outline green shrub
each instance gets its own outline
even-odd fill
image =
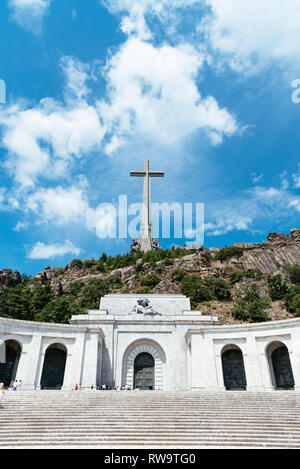
[[[187,274],[185,270],[179,268],[175,270],[174,270],[171,275],[172,281],[176,283],[181,283],[185,276],[187,276]]]
[[[222,262],[230,258],[235,257],[241,257],[243,254],[243,249],[239,248],[240,247],[235,247],[231,246],[233,247],[227,247],[223,248],[216,254],[215,259],[220,261]]]
[[[71,268],[82,268],[83,266],[83,262],[79,259],[74,259],[71,263],[71,265],[70,263]]]
[[[245,272],[240,270],[236,270],[236,271],[231,272],[229,282],[232,285],[238,283],[242,280],[243,280],[245,276]]]
[[[43,309],[40,314],[35,317],[36,320],[44,322],[57,323],[63,323],[67,324],[71,318],[72,315],[85,314],[85,312],[78,304],[70,302],[66,297],[58,297],[46,305]]]
[[[300,284],[300,265],[295,264],[297,265],[288,268],[289,277],[292,283],[296,285],[296,284]]]
[[[168,258],[167,257],[164,261],[165,266],[171,266],[175,263],[174,262],[172,259]]]
[[[96,263],[95,259],[87,259],[83,261],[83,265],[88,268],[90,268],[96,265]]]
[[[240,293],[236,303],[232,309],[231,312],[234,319],[239,320],[246,321],[251,323],[260,322],[264,322],[269,320],[266,310],[270,307],[270,304],[268,298],[260,296],[257,285],[253,284],[249,287],[244,287]]]
[[[148,286],[139,286],[141,287],[137,287],[134,291],[135,294],[142,294],[140,295],[147,294],[151,294],[152,292],[152,288]]]
[[[161,264],[157,264],[159,265],[155,265],[154,269],[156,273],[161,274],[163,274],[166,270],[165,265]]]
[[[211,277],[203,279],[198,275],[188,275],[186,274],[183,278],[181,284],[181,293],[187,296],[191,299],[192,306],[195,307],[199,303],[207,301],[215,300],[226,301],[230,299],[231,297],[230,289],[228,283],[224,280],[220,278]]]
[[[161,280],[161,276],[155,273],[152,273],[142,277],[140,282],[141,286],[152,287],[152,288],[159,284]]]
[[[61,275],[63,275],[64,271],[64,269],[62,268],[57,269],[54,273],[53,276],[55,278],[56,278],[60,276]]]
[[[230,300],[231,296],[230,289],[228,284],[224,279],[215,277],[210,277],[203,279],[203,283],[208,287],[212,294],[213,298],[221,301],[225,301]]]
[[[209,301],[214,299],[213,295],[209,288],[204,283],[201,278],[197,275],[186,275],[183,279],[181,285],[181,293],[189,297],[190,298],[192,307],[196,308],[197,304],[204,301]]]
[[[297,317],[300,317],[300,294],[298,294],[294,296],[291,306],[291,310],[293,314]]]
[[[299,295],[300,295],[300,283],[289,288],[286,294],[284,299],[286,308],[289,312],[294,313],[294,308],[293,304],[294,302],[294,298]]]
[[[81,308],[88,309],[98,309],[99,307],[100,298],[105,295],[109,293],[109,283],[105,280],[93,278],[86,282],[81,292],[82,297],[79,303]]]
[[[118,276],[110,276],[107,280],[107,281],[111,287],[118,288],[122,287],[123,284],[120,277]]]
[[[71,283],[69,287],[69,290],[70,294],[75,296],[76,297],[80,294],[85,284],[81,281],[76,281],[72,283]]]
[[[107,268],[105,262],[101,259],[100,259],[96,266],[96,270],[100,272],[104,272],[103,273],[107,272]]]
[[[274,301],[284,299],[288,289],[286,282],[280,274],[272,276],[268,276],[268,289],[270,298]]]

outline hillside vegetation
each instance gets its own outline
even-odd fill
[[[67,323],[72,315],[83,314],[90,309],[98,309],[101,297],[109,293],[135,293],[145,296],[152,293],[182,293],[191,299],[192,308],[201,310],[203,314],[217,315],[223,324],[247,322],[257,322],[294,317],[300,317],[300,230],[293,229],[290,235],[272,233],[266,242],[261,244],[236,243],[235,245],[221,249],[198,249],[176,248],[145,253],[140,252],[114,256],[103,255],[98,259],[79,260],[75,259],[63,268],[47,268],[32,278],[7,269],[0,271],[0,316],[17,319],[46,322]]]

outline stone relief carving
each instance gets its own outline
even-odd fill
[[[151,305],[149,300],[145,298],[141,299],[138,299],[137,301],[137,305],[134,306],[132,312],[132,313],[136,314],[151,315],[160,315],[162,314],[156,311],[155,311]]]

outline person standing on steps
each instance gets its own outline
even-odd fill
[[[2,401],[4,393],[4,384],[2,383],[0,383],[0,408],[2,408]]]

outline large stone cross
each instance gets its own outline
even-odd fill
[[[153,240],[151,217],[151,207],[150,184],[150,177],[164,177],[164,172],[150,171],[150,161],[145,159],[144,166],[144,171],[134,171],[130,172],[130,176],[135,177],[144,177],[143,203],[142,220],[141,225],[140,240],[140,247],[142,251],[146,252],[152,249],[152,238]]]

